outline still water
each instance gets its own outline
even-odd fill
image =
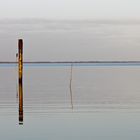
[[[23,89],[23,107],[24,111],[23,116],[23,125],[19,125],[19,119],[18,84],[18,79],[17,66],[13,64],[8,64],[2,65],[1,63],[0,68],[0,133],[0,139],[11,140],[19,139],[24,140],[30,139],[36,140],[40,139],[55,140],[94,140],[125,140],[140,139],[140,68],[140,64],[133,65],[129,64],[125,65],[105,64],[95,65],[91,64],[85,65],[47,64],[40,65],[36,64],[24,64]]]

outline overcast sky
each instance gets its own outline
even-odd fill
[[[140,0],[0,0],[0,18],[36,18],[63,19],[85,19],[104,18],[140,18]]]

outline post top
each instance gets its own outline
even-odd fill
[[[23,39],[19,39],[18,41],[23,41]]]
[[[18,41],[18,47],[21,48],[23,47],[23,41],[24,40],[20,39]]]

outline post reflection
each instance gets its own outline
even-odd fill
[[[22,125],[23,123],[23,88],[22,81],[19,81],[19,124]]]

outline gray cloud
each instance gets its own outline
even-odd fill
[[[0,0],[0,17],[3,18],[26,18],[30,17],[41,18],[64,19],[69,19],[73,18],[76,19],[101,18],[139,18],[140,16],[140,10],[139,5],[140,7],[140,1],[138,0],[23,0],[11,0]]]

